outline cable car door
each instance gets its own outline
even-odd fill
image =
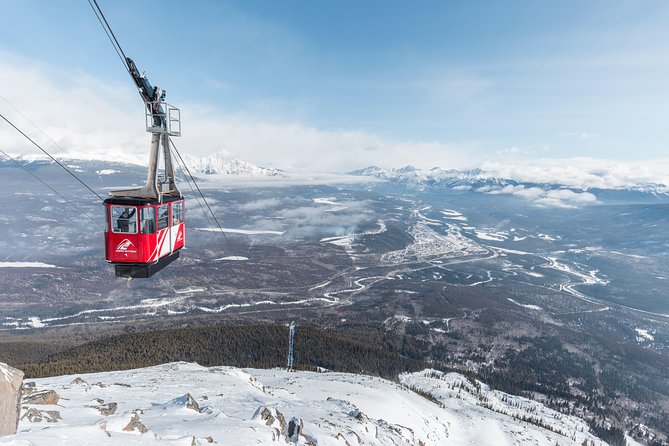
[[[158,233],[158,254],[157,258],[159,259],[172,252],[172,237],[170,225],[170,219],[169,204],[164,204],[157,207],[158,217],[157,225]]]

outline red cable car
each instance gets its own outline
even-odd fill
[[[176,185],[170,150],[170,136],[180,136],[180,110],[164,102],[165,94],[160,88],[151,86],[144,75],[140,75],[134,63],[130,58],[126,58],[130,72],[146,105],[147,131],[152,133],[152,139],[147,181],[144,187],[136,189],[111,191],[108,198],[103,202],[105,207],[105,246],[106,260],[115,265],[116,277],[139,278],[148,278],[179,257],[179,250],[185,246],[185,200]],[[164,163],[160,178],[158,170],[161,151]]]

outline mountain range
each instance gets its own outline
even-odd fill
[[[368,176],[413,186],[425,186],[463,190],[470,190],[484,192],[488,192],[495,189],[500,190],[509,186],[513,187],[522,186],[527,187],[554,188],[558,187],[576,191],[584,191],[610,189],[634,191],[659,195],[669,196],[669,186],[659,183],[639,181],[630,181],[605,187],[595,184],[590,184],[586,181],[578,185],[572,181],[556,178],[544,181],[531,181],[502,176],[496,171],[478,168],[461,170],[436,167],[429,169],[419,169],[408,165],[400,168],[383,169],[376,166],[371,166],[350,172],[351,175]]]

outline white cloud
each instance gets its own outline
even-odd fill
[[[263,199],[247,202],[239,205],[239,209],[243,211],[255,211],[283,207],[285,200],[284,198],[269,198],[267,199]]]
[[[549,146],[545,146],[539,149],[537,148],[530,148],[515,146],[497,150],[495,152],[496,155],[501,155],[505,157],[511,156],[528,155],[549,152],[552,148]]]
[[[597,133],[587,132],[564,132],[559,134],[559,136],[569,137],[574,138],[576,138],[580,140],[585,140],[593,138],[597,138],[599,136]]]
[[[177,104],[181,109],[183,136],[174,140],[182,153],[203,156],[224,150],[234,156],[258,165],[293,170],[343,171],[373,164],[392,166],[412,163],[431,167],[438,164],[463,167],[472,163],[472,148],[434,141],[394,140],[360,130],[322,130],[297,122],[270,122],[245,114],[226,114],[203,104]],[[130,81],[122,85],[110,85],[82,73],[65,73],[36,62],[0,51],[0,84],[3,88],[1,92],[14,106],[41,128],[73,157],[109,159],[143,163],[148,156],[149,136],[145,133],[142,103]],[[0,125],[0,148],[14,154],[33,154],[38,150],[7,125]],[[55,155],[66,155],[1,99],[0,111]]]
[[[545,159],[509,164],[487,162],[483,164],[482,168],[498,177],[510,178],[520,182],[560,184],[571,188],[588,189],[594,188],[609,189],[617,189],[650,183],[663,184],[669,187],[669,159],[663,159],[650,161],[624,162],[587,158],[571,158],[569,159]]]
[[[531,201],[537,205],[542,206],[570,208],[585,204],[592,204],[597,202],[596,196],[589,192],[578,192],[567,189],[544,189],[537,187],[527,187],[523,185],[507,185],[499,189],[483,188],[478,189],[477,191],[491,195],[495,195],[504,194],[516,196]]]

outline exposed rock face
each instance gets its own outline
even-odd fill
[[[200,408],[198,403],[195,400],[189,392],[186,396],[187,401],[186,404],[186,408],[193,410],[197,412],[200,412]]]
[[[256,411],[253,417],[254,420],[259,420],[264,421],[266,426],[275,427],[280,433],[286,429],[286,423],[284,415],[276,409],[271,409],[265,406],[260,406]]]
[[[112,402],[110,403],[104,404],[98,407],[99,413],[103,416],[109,416],[115,414],[117,411],[118,406],[116,402]]]
[[[148,428],[140,421],[139,414],[140,413],[136,412],[135,413],[130,421],[123,429],[123,431],[130,432],[134,431],[138,431],[142,434],[148,432]]]
[[[303,427],[303,423],[302,419],[297,417],[293,417],[288,424],[286,433],[286,437],[292,442],[299,442],[299,435],[301,434]]]
[[[28,395],[34,392],[36,387],[36,383],[34,382],[25,382],[22,384],[21,391],[21,396],[23,396]]]
[[[41,391],[43,392],[32,393],[28,395],[23,398],[23,404],[46,405],[53,405],[57,404],[60,398],[57,392],[53,390]]]
[[[16,433],[20,414],[20,405],[21,391],[24,373],[3,363],[0,363],[0,435],[12,435]]]
[[[40,422],[44,420],[48,422],[57,422],[62,419],[59,411],[54,411],[50,410],[44,411],[33,408],[31,408],[21,417],[21,421],[22,420],[26,419],[31,422]]]
[[[99,411],[100,415],[107,417],[113,415],[117,412],[118,406],[117,402],[104,403],[104,400],[99,399],[95,400],[100,404],[96,405],[85,406]]]

